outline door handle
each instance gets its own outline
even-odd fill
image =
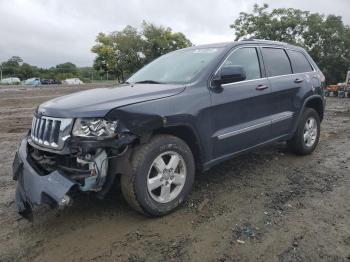
[[[294,80],[294,83],[302,83],[303,81],[303,79],[297,78]]]
[[[259,91],[269,88],[268,87],[267,85],[260,84],[262,85],[258,85],[256,88],[256,90],[260,90]]]

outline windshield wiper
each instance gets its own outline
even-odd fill
[[[151,80],[142,80],[144,81],[140,81],[134,82],[137,84],[164,84],[162,82]]]

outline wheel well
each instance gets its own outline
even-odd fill
[[[200,170],[202,169],[202,160],[200,147],[198,139],[194,133],[189,127],[185,126],[176,126],[172,127],[167,127],[158,129],[153,132],[153,135],[160,134],[167,134],[175,136],[185,141],[190,148],[193,154],[194,160],[195,158],[196,168]]]
[[[308,101],[307,100],[306,107],[311,108],[312,108],[318,112],[321,121],[323,120],[324,112],[323,104],[321,100],[322,99],[316,98],[314,98],[312,99]]]

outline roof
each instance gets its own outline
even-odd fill
[[[270,40],[258,39],[247,39],[245,40],[228,42],[216,43],[200,45],[194,46],[190,48],[206,48],[225,47],[231,47],[242,43],[259,44],[263,44],[283,46],[288,46],[293,47],[295,48],[296,46],[283,42]]]
[[[189,48],[214,48],[225,47],[230,46],[234,43],[237,43],[235,42],[223,42],[219,43],[214,43],[199,45],[195,45]]]

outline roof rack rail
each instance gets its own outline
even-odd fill
[[[284,45],[287,45],[287,43],[279,41],[264,39],[259,39],[251,37],[251,38],[242,39],[242,41],[258,41],[265,42],[276,43]]]

